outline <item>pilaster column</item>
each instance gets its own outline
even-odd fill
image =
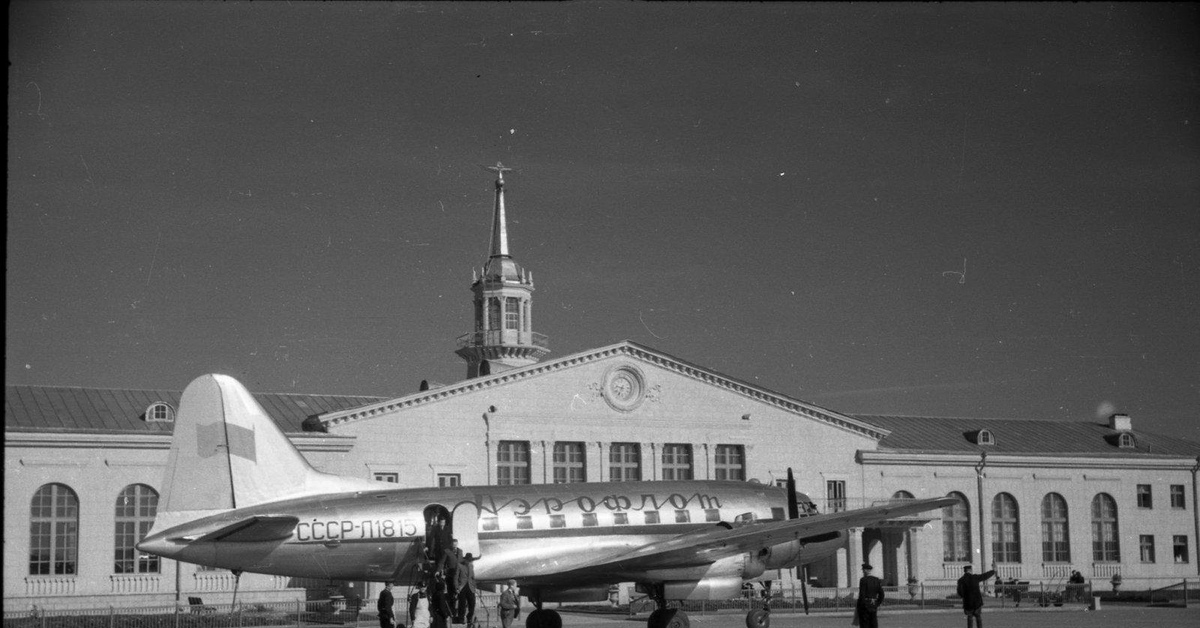
[[[854,576],[859,570],[862,562],[863,550],[863,528],[849,528],[848,533],[847,561],[845,573],[845,578],[839,586],[848,587],[854,587]]]

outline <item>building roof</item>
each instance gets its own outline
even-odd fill
[[[144,414],[153,403],[162,402],[178,409],[181,391],[101,389],[72,387],[26,386],[5,386],[5,431],[126,431],[150,433],[171,433],[174,422],[145,421]],[[254,397],[284,432],[301,432],[303,420],[312,416],[377,403],[384,397],[273,393],[253,393]]]
[[[989,453],[1022,455],[1061,455],[1078,454],[1091,456],[1104,454],[1185,457],[1193,458],[1200,455],[1200,444],[1173,437],[1132,429],[1127,431],[1112,429],[1108,423],[1090,422],[1072,422],[1026,419],[993,419],[867,415],[853,415],[856,419],[891,431],[879,443],[879,451],[938,453]],[[979,444],[979,430],[988,430],[995,441],[991,445]],[[1134,447],[1120,447],[1119,437],[1123,432],[1133,435]]]

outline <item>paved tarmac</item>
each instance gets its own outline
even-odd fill
[[[1189,608],[1168,608],[1136,606],[1104,608],[1098,611],[1051,609],[1024,610],[1020,609],[986,609],[984,615],[987,628],[1157,628],[1200,627],[1200,605]],[[966,624],[961,611],[933,611],[893,611],[879,613],[880,628],[964,628]],[[846,628],[851,622],[850,612],[813,614],[806,617],[803,613],[774,613],[771,620],[771,628]],[[645,628],[644,617],[635,620],[613,615],[598,615],[560,611],[565,628]],[[744,613],[689,614],[690,624],[696,628],[744,628]]]

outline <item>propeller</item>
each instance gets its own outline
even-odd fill
[[[787,471],[787,476],[786,485],[788,504],[788,515],[789,519],[795,519],[799,518],[799,505],[797,499],[796,486],[792,468],[790,466]],[[801,587],[804,610],[807,616],[809,613],[809,603],[807,593],[806,579],[804,569],[801,564],[797,564],[796,569],[796,576],[801,582]]]

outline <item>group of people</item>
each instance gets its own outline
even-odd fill
[[[474,563],[478,558],[469,552],[465,554],[459,549],[457,539],[451,538],[444,516],[433,515],[427,528],[424,551],[420,575],[408,598],[408,620],[410,628],[447,628],[450,623],[474,625],[476,603]],[[397,628],[394,607],[393,583],[388,582],[381,593],[377,606],[381,628]]]
[[[878,628],[878,610],[884,599],[884,589],[882,581],[872,574],[873,566],[865,562],[862,566],[864,575],[860,580],[858,597],[853,624],[865,628]],[[964,575],[957,580],[957,594],[961,598],[968,628],[983,628],[982,612],[983,598],[979,585],[996,574],[993,569],[978,575],[973,574],[973,567],[967,564],[964,568]]]

